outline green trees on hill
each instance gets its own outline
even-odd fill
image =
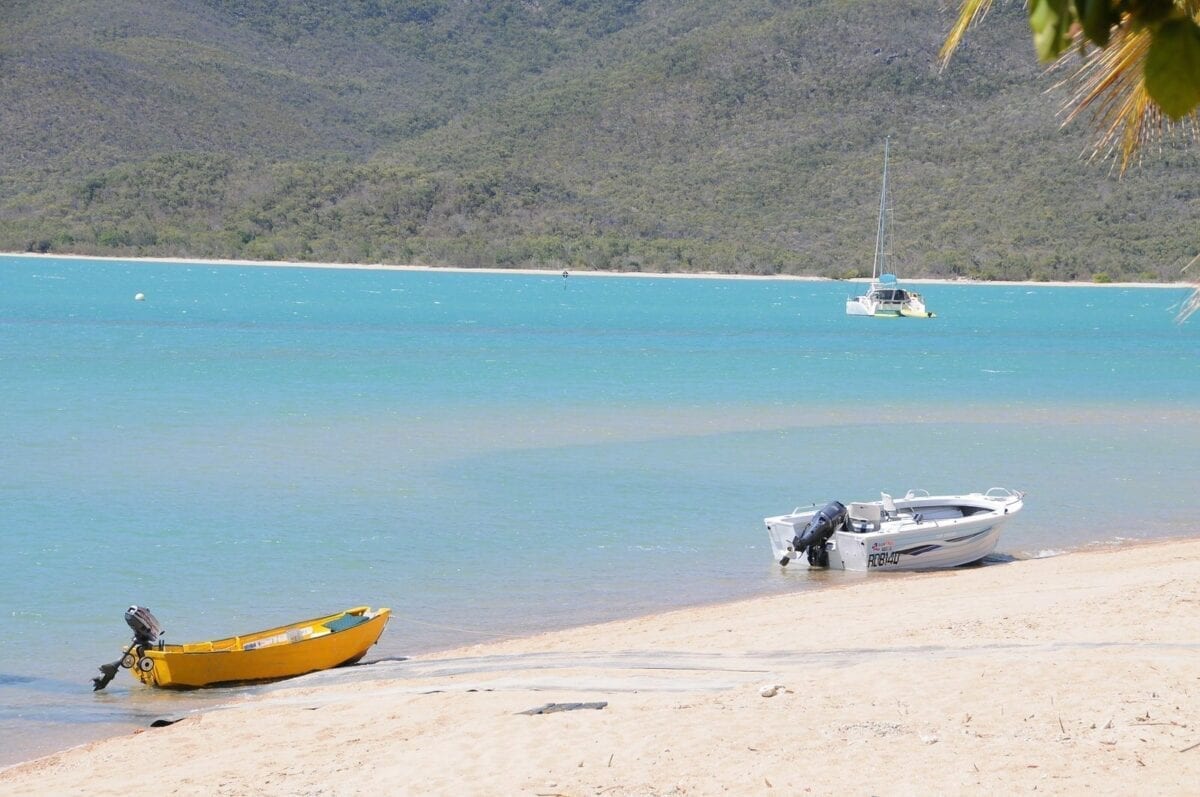
[[[143,20],[136,3],[113,0],[101,21],[88,3],[52,0],[14,26],[0,26],[0,138],[11,143],[0,166],[0,249],[83,253],[587,269],[811,274],[839,278],[869,274],[883,137],[892,135],[897,258],[902,275],[1021,279],[1173,279],[1198,242],[1176,222],[1200,202],[1192,184],[1195,154],[1168,150],[1162,159],[1120,179],[1080,160],[1086,133],[1059,129],[1058,104],[1026,52],[1009,47],[1029,30],[1021,8],[998,8],[943,73],[936,55],[952,19],[922,0],[852,4],[635,0],[457,3],[366,0],[340,4],[204,1]],[[60,78],[46,94],[49,62]]]

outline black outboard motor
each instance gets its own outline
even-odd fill
[[[815,514],[802,532],[793,539],[793,547],[797,553],[807,550],[807,557],[811,566],[828,567],[828,553],[825,549],[825,543],[845,522],[847,509],[841,502],[832,501]]]
[[[163,629],[160,623],[147,608],[134,605],[125,610],[125,620],[133,631],[135,644],[145,646],[154,646],[158,644],[159,638],[163,633]]]
[[[93,678],[93,691],[103,690],[115,677],[120,667],[129,668],[136,666],[148,671],[141,663],[144,662],[152,667],[153,663],[151,659],[142,657],[146,647],[160,646],[164,628],[148,609],[132,605],[124,613],[126,623],[133,630],[133,639],[124,650],[121,658],[116,661],[99,665],[101,675]]]

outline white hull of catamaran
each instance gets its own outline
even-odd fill
[[[892,318],[901,317],[932,318],[934,314],[927,311],[923,302],[914,301],[900,302],[879,302],[861,296],[848,299],[846,303],[846,314],[852,316],[888,317]]]

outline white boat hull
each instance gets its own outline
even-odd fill
[[[846,306],[846,314],[853,316],[871,316],[875,315],[875,303],[871,301],[865,296],[860,296],[847,299]]]
[[[910,495],[894,501],[895,512],[884,510],[884,501],[852,505],[876,510],[881,517],[877,523],[848,523],[832,533],[822,544],[830,569],[861,571],[913,570],[949,568],[979,561],[995,550],[1004,524],[1023,508],[1023,494],[994,487],[985,494],[975,493],[957,496]],[[801,555],[794,543],[821,508],[816,506],[765,519],[775,561],[785,564]]]
[[[846,314],[852,316],[932,318],[935,314],[928,311],[920,294],[900,289],[886,291],[890,294],[900,294],[903,298],[879,298],[879,292],[872,290],[868,294],[849,298],[846,302]]]

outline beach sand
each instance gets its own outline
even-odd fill
[[[296,268],[379,271],[444,272],[490,274],[518,274],[561,278],[563,272],[572,277],[607,277],[758,280],[763,281],[842,282],[852,285],[869,285],[872,278],[866,277],[843,280],[811,275],[722,273],[718,272],[678,272],[632,271],[512,268],[441,266],[406,264],[319,262],[315,261],[258,261],[252,260],[133,256],[129,257],[21,252],[0,252],[0,255],[28,258],[86,260],[151,264],[170,263],[189,265]],[[980,280],[968,278],[905,278],[901,282],[928,285],[971,285],[1063,287],[1158,288],[1200,290],[1200,283],[1184,280],[1176,282],[1119,282],[1097,283],[1089,281],[1020,281]]]
[[[170,725],[86,745],[0,771],[0,794],[130,794],[135,793],[321,795],[390,794],[601,795],[1041,793],[1060,794],[1197,794],[1200,779],[1200,539],[1118,547],[946,572],[831,578],[841,586],[682,611],[321,673],[289,683],[276,691]],[[548,703],[604,703],[603,707],[525,714]],[[404,635],[402,609],[385,633]]]

